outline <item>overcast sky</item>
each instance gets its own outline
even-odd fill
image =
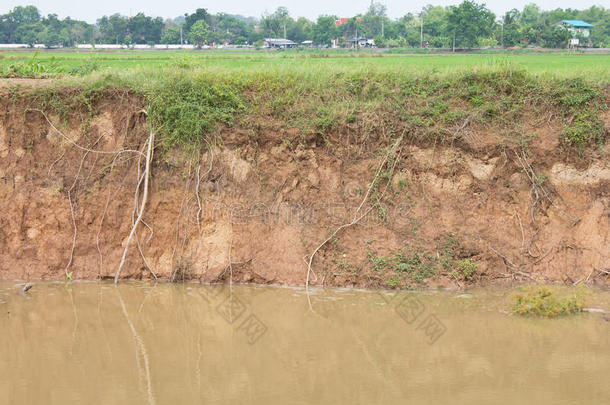
[[[222,12],[258,17],[265,11],[273,12],[278,6],[287,6],[293,18],[303,16],[314,20],[319,14],[331,14],[346,17],[352,16],[367,9],[371,0],[311,0],[307,1],[283,0],[269,0],[263,3],[246,0],[228,0],[205,2],[190,0],[157,1],[143,0],[106,0],[100,1],[66,0],[31,0],[27,1],[11,0],[1,0],[0,13],[5,13],[19,5],[35,5],[43,14],[56,13],[62,18],[67,16],[92,22],[103,15],[118,13],[128,15],[143,12],[148,15],[173,18],[202,7],[213,13]],[[387,0],[381,2],[387,5],[390,18],[397,18],[409,12],[417,13],[425,4],[444,5],[457,4],[461,1],[441,0]],[[594,5],[610,7],[610,0],[539,0],[535,2],[543,9],[568,8],[584,9]],[[499,16],[509,9],[516,8],[520,9],[532,0],[487,0],[486,5]]]

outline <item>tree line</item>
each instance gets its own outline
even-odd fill
[[[101,17],[93,24],[68,18],[60,19],[55,13],[43,17],[35,6],[19,6],[0,17],[0,43],[44,44],[49,47],[56,46],[72,47],[78,44],[100,43],[113,44],[211,44],[262,45],[262,38],[287,38],[299,43],[309,39],[316,45],[327,46],[334,42],[343,46],[347,39],[355,37],[373,38],[379,47],[414,47],[427,46],[437,48],[470,48],[492,46],[514,47],[531,45],[553,48],[565,47],[572,34],[558,24],[563,19],[583,20],[595,25],[587,42],[596,47],[610,47],[610,9],[594,6],[584,10],[569,9],[542,10],[534,3],[525,5],[522,10],[513,9],[498,17],[483,4],[470,0],[465,0],[461,4],[447,7],[427,5],[418,13],[409,13],[397,19],[388,18],[386,5],[372,1],[367,11],[342,20],[333,15],[320,15],[314,22],[303,17],[294,19],[287,8],[280,7],[272,13],[266,13],[258,18],[222,13],[212,14],[203,8],[176,18],[151,17],[141,13],[128,17],[117,14]]]

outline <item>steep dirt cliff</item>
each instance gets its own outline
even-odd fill
[[[270,283],[304,285],[308,275],[308,260],[319,245],[328,238],[315,254],[309,274],[311,285],[383,286],[388,287],[448,286],[462,287],[475,283],[540,280],[608,284],[610,263],[610,174],[609,143],[588,151],[585,156],[564,151],[559,144],[560,124],[553,118],[528,117],[520,145],[507,143],[493,128],[471,125],[465,120],[445,142],[423,141],[407,136],[389,138],[378,132],[362,137],[363,129],[349,123],[333,130],[326,136],[305,135],[268,117],[254,131],[238,123],[217,128],[218,142],[207,151],[157,147],[153,160],[149,198],[136,237],[130,245],[122,278],[150,279],[153,273],[160,279]],[[2,95],[0,118],[0,279],[89,279],[114,277],[142,196],[143,153],[149,134],[143,100],[130,92],[113,91],[95,100],[94,115],[72,110],[61,116]],[[605,114],[606,131],[610,118]]]

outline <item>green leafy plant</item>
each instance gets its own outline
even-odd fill
[[[556,291],[547,286],[541,286],[539,287],[531,287],[523,289],[522,293],[518,294],[514,297],[513,312],[519,315],[527,315],[553,318],[560,316],[574,314],[582,312],[584,304],[582,294],[575,294],[559,297]]]
[[[476,272],[477,268],[477,264],[470,259],[471,258],[468,258],[460,260],[457,263],[461,273],[466,280],[468,281],[472,281]]]
[[[38,52],[35,52],[29,60],[12,63],[4,66],[0,66],[0,76],[11,78],[15,77],[36,78],[46,77],[56,75],[65,72],[65,68],[61,67],[55,57],[53,56],[47,61],[41,61],[38,57]]]

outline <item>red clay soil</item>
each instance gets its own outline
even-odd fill
[[[404,139],[396,149],[384,167],[377,186],[366,193],[385,155],[381,150],[390,143],[378,136],[354,138],[347,127],[331,135],[328,142],[305,138],[295,129],[283,129],[271,120],[254,136],[239,127],[218,129],[223,145],[198,159],[185,151],[157,149],[153,162],[150,194],[137,237],[130,247],[122,278],[152,279],[151,271],[163,280],[215,282],[228,281],[303,285],[306,281],[308,256],[338,227],[350,222],[365,197],[360,214],[381,196],[381,200],[362,220],[338,233],[314,257],[310,284],[371,287],[394,285],[395,272],[385,259],[400,253],[434,265],[436,276],[411,279],[415,286],[452,287],[505,282],[545,281],[608,284],[610,263],[610,147],[586,153],[588,158],[566,157],[560,151],[558,126],[552,121],[530,131],[539,135],[530,145],[528,157],[502,145],[502,138],[488,129],[466,128],[453,144],[435,145]],[[82,116],[75,112],[66,121],[49,114],[50,121],[62,131],[55,131],[40,112],[26,110],[28,106],[0,98],[0,279],[65,279],[67,272],[74,279],[113,278],[134,220],[135,192],[143,162],[135,153],[112,154],[121,149],[142,150],[148,135],[141,100],[134,96],[110,96],[98,101],[97,114],[83,132]],[[467,259],[477,265],[473,277],[465,277],[457,265]],[[94,150],[88,153],[74,144]]]

